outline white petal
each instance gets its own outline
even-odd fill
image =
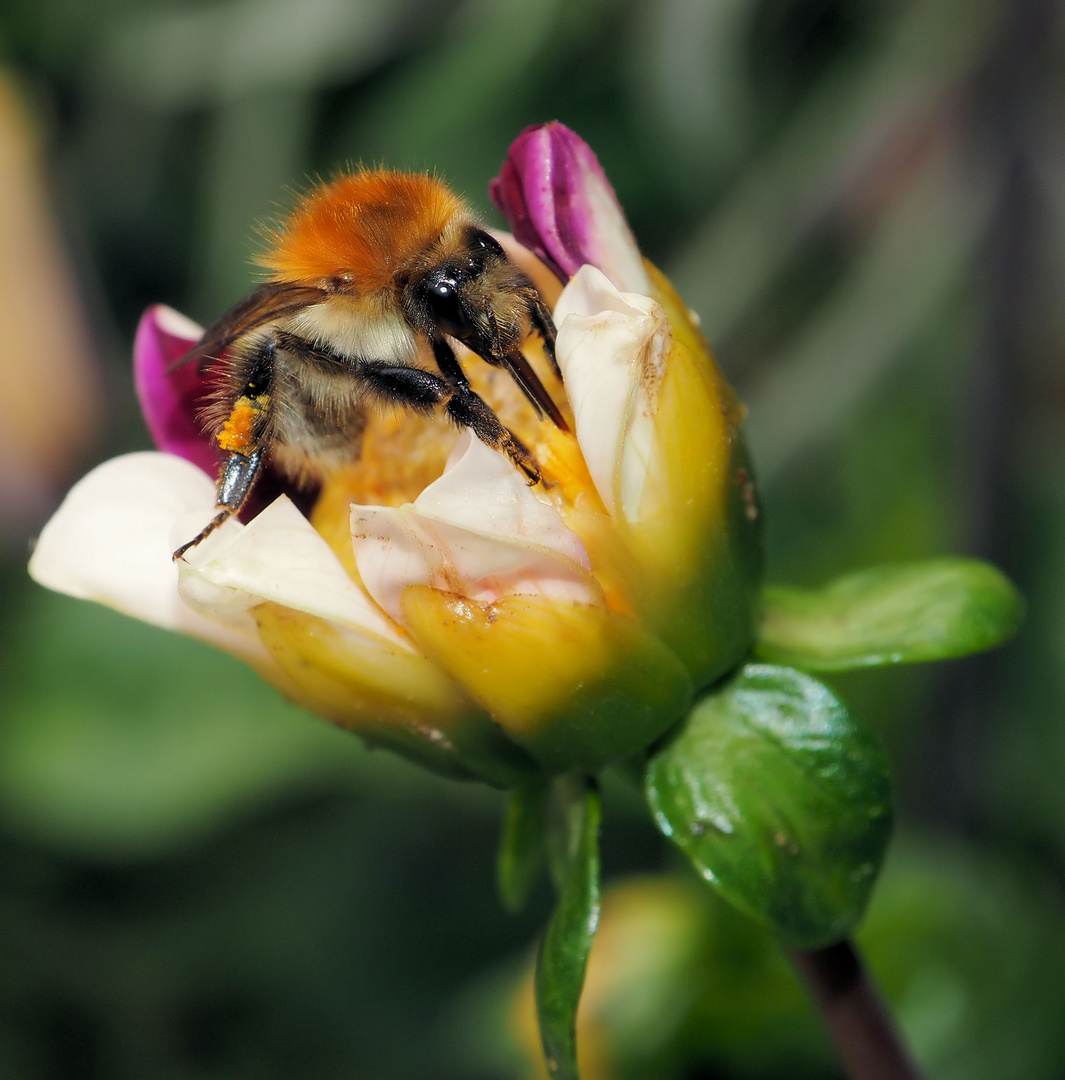
[[[673,337],[664,309],[656,301],[638,293],[620,293],[600,270],[585,264],[565,287],[553,316],[559,328],[556,353],[574,415],[578,441],[597,490],[612,515],[637,520],[653,442],[657,397]]]
[[[428,584],[487,603],[509,594],[545,595],[589,602],[595,597],[585,549],[554,508],[539,501],[510,461],[464,431],[442,476],[422,492],[414,503],[399,508],[352,506],[352,537],[360,575],[373,598],[398,621],[402,615],[401,595],[409,584]]]
[[[166,305],[159,304],[155,309],[155,317],[158,327],[167,333],[177,337],[186,338],[195,343],[202,337],[204,331],[202,327],[184,314]]]
[[[638,293],[650,293],[651,283],[638,247],[613,190],[605,178],[592,175],[586,179],[583,192],[587,211],[594,225],[591,232],[598,244],[597,264],[619,288]]]
[[[255,636],[220,625],[190,609],[178,594],[178,569],[171,557],[175,546],[194,535],[214,514],[216,482],[186,460],[165,453],[141,452],[114,458],[97,467],[74,486],[41,534],[30,563],[29,572],[41,585],[79,598],[97,601],[149,623],[196,636],[230,650],[260,666],[267,656]],[[220,533],[240,529],[233,522]]]
[[[349,627],[364,635],[383,639],[408,651],[412,647],[348,575],[330,547],[286,496],[281,496],[226,542],[193,551],[181,569],[180,590],[190,604],[222,621],[239,620],[247,609],[265,600]]]

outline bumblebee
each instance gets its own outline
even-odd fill
[[[562,414],[519,348],[529,334],[538,333],[555,371],[555,329],[550,312],[531,280],[515,266],[456,194],[432,176],[384,170],[361,170],[312,189],[267,239],[268,247],[258,260],[268,273],[267,281],[209,326],[183,361],[216,370],[217,385],[204,412],[204,422],[226,456],[220,469],[215,516],[200,533],[174,553],[175,561],[242,509],[266,460],[299,486],[314,483],[357,460],[369,409],[382,402],[425,413],[440,410],[493,448],[505,453],[533,484],[540,481],[540,468],[530,452],[471,388],[450,342],[457,341],[488,363],[506,370],[539,415],[566,429]],[[430,346],[435,369],[419,362],[423,344]]]

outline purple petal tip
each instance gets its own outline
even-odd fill
[[[489,196],[505,216],[517,240],[537,254],[564,282],[584,264],[594,265],[609,275],[619,287],[646,291],[647,283],[639,252],[611,186],[593,151],[575,132],[557,121],[526,128],[512,144],[499,176],[489,184]]]
[[[194,365],[173,367],[197,342],[202,335],[202,329],[178,312],[163,305],[155,305],[144,312],[136,332],[133,354],[134,382],[140,406],[153,441],[160,450],[180,456],[213,475],[217,468],[219,455],[196,421],[196,409],[205,392],[204,379]]]

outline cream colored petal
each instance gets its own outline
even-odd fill
[[[649,293],[651,285],[638,247],[614,193],[604,176],[601,183],[594,177],[588,179],[584,193],[590,218],[595,223],[592,233],[598,242],[597,264],[602,267],[610,279],[623,289]]]
[[[189,608],[178,595],[178,568],[170,557],[177,544],[195,534],[214,513],[215,481],[186,460],[162,453],[144,452],[122,456],[103,463],[76,484],[42,531],[29,566],[30,573],[41,585],[69,595],[98,602],[155,625],[199,637],[261,665],[266,658],[250,623],[242,630],[223,626]],[[222,532],[239,529],[235,523]]]
[[[203,336],[204,328],[182,313],[166,305],[158,305],[155,310],[157,323],[163,331],[173,336],[187,339],[194,344]]]
[[[224,543],[204,544],[190,552],[181,568],[180,586],[182,594],[194,607],[225,622],[266,600],[292,610],[328,620],[409,651],[411,647],[382,612],[349,577],[326,542],[284,494]]]
[[[577,438],[597,490],[612,515],[633,522],[637,519],[650,462],[658,393],[673,340],[666,313],[657,301],[637,293],[620,293],[600,270],[585,264],[567,285],[554,312],[558,333],[556,352],[574,414]]]
[[[411,584],[425,584],[486,603],[508,594],[538,595],[590,602],[596,595],[583,545],[554,508],[538,500],[511,462],[465,432],[459,441],[441,478],[427,487],[413,504],[397,508],[357,506],[352,507],[352,536],[359,573],[369,593],[397,622],[403,618],[402,593]]]

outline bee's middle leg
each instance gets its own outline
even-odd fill
[[[364,363],[359,372],[372,390],[380,397],[421,410],[441,405],[456,423],[470,428],[477,437],[488,446],[506,454],[534,485],[540,481],[541,473],[538,463],[521,441],[501,423],[487,403],[472,390],[465,379],[452,381],[417,368],[401,366]]]

